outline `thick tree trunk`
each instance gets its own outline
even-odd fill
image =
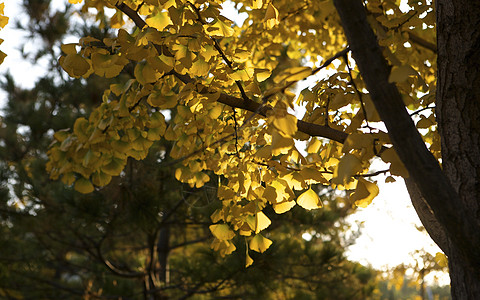
[[[437,0],[437,33],[438,63],[436,111],[438,124],[442,145],[442,159],[443,169],[459,196],[457,201],[461,201],[464,208],[465,219],[470,218],[480,224],[480,94],[480,7],[478,1],[464,0]],[[449,262],[453,299],[480,299],[480,275],[478,269],[471,266],[458,255],[458,248],[450,240],[447,252]]]
[[[456,252],[455,248],[451,248],[451,250],[447,253],[448,257],[450,278],[451,280],[451,289],[452,299],[465,300],[475,300],[480,299],[480,283],[478,275],[478,270],[475,270],[474,268],[464,261],[461,258]]]

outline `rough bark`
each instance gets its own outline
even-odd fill
[[[458,200],[464,208],[465,220],[474,220],[472,227],[479,226],[480,220],[480,147],[479,143],[480,135],[480,7],[477,1],[439,0],[436,3],[437,13],[437,28],[438,62],[436,112],[439,131],[441,137],[443,170],[459,196]],[[455,244],[450,243],[448,252],[450,272],[452,284],[452,297],[458,299],[480,299],[480,280],[478,276],[478,269],[463,260]]]

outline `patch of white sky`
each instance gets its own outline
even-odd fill
[[[378,269],[388,269],[403,263],[415,263],[411,254],[415,251],[423,249],[434,255],[440,250],[426,234],[416,229],[422,226],[410,202],[408,193],[400,177],[395,183],[385,183],[385,176],[380,175],[375,178],[380,188],[380,193],[368,208],[360,208],[347,219],[354,229],[360,223],[362,227],[362,233],[355,243],[346,250],[349,258],[374,267]],[[0,47],[8,56],[0,67],[0,73],[10,72],[20,86],[26,88],[33,87],[35,80],[45,74],[46,61],[29,62],[24,59],[19,50],[20,45],[27,40],[27,47],[35,47],[35,41],[29,41],[25,33],[14,28],[14,22],[25,17],[18,2],[8,1],[5,7],[5,14],[10,17],[10,22],[0,33],[0,38],[6,40]],[[222,14],[239,25],[243,24],[247,16],[246,12],[239,14],[233,3],[228,1],[223,4]],[[297,87],[297,92],[313,86],[319,80],[335,74],[334,68],[322,71],[299,83]],[[383,162],[375,161],[372,165],[372,170],[382,170],[387,167]],[[296,106],[294,112],[296,116],[301,118],[305,112],[304,108]],[[67,0],[52,0],[53,7],[58,8],[62,7]],[[6,94],[0,91],[0,107],[5,101]],[[400,8],[404,12],[410,10],[404,0]],[[444,275],[440,277],[442,284],[448,284],[448,278]],[[334,60],[333,64],[336,68],[340,62]],[[68,42],[77,42],[79,38],[76,38]],[[313,63],[307,63],[307,65],[314,67]]]

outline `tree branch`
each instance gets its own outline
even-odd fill
[[[361,0],[333,0],[340,17],[354,58],[357,63],[373,102],[387,128],[391,139],[398,155],[418,187],[427,204],[432,208],[435,217],[444,228],[450,238],[458,248],[464,259],[476,269],[480,269],[480,254],[477,250],[480,245],[480,229],[476,220],[472,220],[471,215],[467,213],[461,203],[457,194],[435,159],[426,147],[413,122],[407,112],[400,94],[395,84],[388,82],[390,70],[380,48],[376,37],[367,20],[366,11]],[[466,215],[468,219],[464,221]]]
[[[410,40],[414,43],[431,51],[436,54],[437,52],[437,48],[436,44],[428,41],[422,38],[416,34],[410,31],[408,31],[408,33]]]
[[[417,214],[428,233],[435,243],[441,248],[444,253],[448,253],[448,240],[445,232],[443,228],[436,218],[432,210],[428,205],[425,200],[422,196],[415,183],[411,178],[406,178],[405,181],[406,186],[411,199],[412,204]],[[428,226],[424,225],[428,224]]]

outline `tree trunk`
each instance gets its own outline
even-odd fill
[[[436,112],[438,124],[442,145],[442,161],[443,169],[459,196],[457,201],[461,201],[464,208],[465,219],[472,219],[479,223],[480,217],[480,138],[480,7],[478,1],[462,0],[437,0],[436,4],[437,14],[437,36],[438,62]],[[449,264],[453,299],[480,299],[480,275],[478,269],[471,266],[458,255],[458,247],[450,241],[447,253]]]
[[[480,283],[478,275],[478,271],[461,260],[460,256],[457,255],[456,251],[452,249],[449,251],[448,256],[449,270],[451,282],[451,289],[452,299],[466,300],[469,299],[473,300],[480,299]]]
[[[438,71],[436,111],[439,131],[442,143],[442,155],[443,171],[439,168],[438,163],[426,148],[405,108],[396,86],[387,81],[390,71],[367,20],[362,1],[333,0],[340,16],[353,57],[356,61],[376,109],[386,126],[397,153],[407,169],[414,184],[414,189],[420,192],[417,196],[412,195],[412,200],[429,233],[437,232],[436,236],[432,236],[446,252],[449,260],[452,283],[452,298],[457,299],[480,299],[480,213],[478,200],[480,193],[480,62],[480,8],[478,1],[462,0],[437,0],[437,25]]]

